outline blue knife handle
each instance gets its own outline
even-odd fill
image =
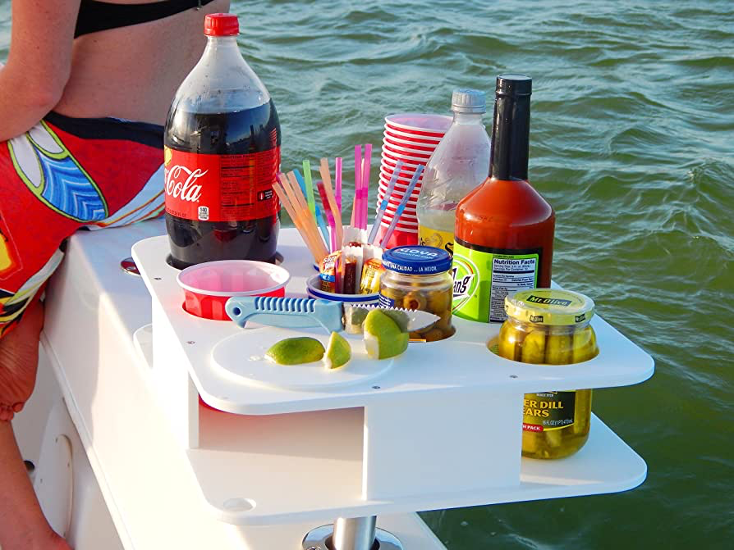
[[[248,320],[252,317],[257,316],[255,320],[259,323],[282,328],[302,328],[323,326],[328,332],[338,332],[343,330],[343,303],[319,299],[262,297],[232,297],[226,302],[225,309],[230,318],[238,325],[244,328]]]

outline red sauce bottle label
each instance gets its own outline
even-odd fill
[[[173,216],[189,220],[214,222],[255,220],[276,215],[280,206],[273,189],[280,163],[280,147],[261,152],[235,155],[217,155],[188,153],[166,147],[164,151],[165,157],[165,200],[166,212]]]

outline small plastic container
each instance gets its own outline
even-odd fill
[[[578,363],[591,359],[598,354],[596,336],[589,322],[594,314],[594,301],[582,294],[563,290],[549,289],[534,289],[518,292],[505,298],[505,309],[507,317],[500,330],[497,342],[497,354],[508,359],[525,363],[560,365]],[[525,394],[524,401],[522,455],[529,458],[554,459],[570,456],[582,448],[588,439],[590,423],[592,390],[585,390]]]
[[[187,312],[199,317],[216,320],[230,320],[225,310],[225,304],[231,296],[261,296],[284,297],[285,288],[290,279],[290,274],[286,269],[266,262],[242,260],[225,260],[202,263],[186,268],[178,274],[177,280],[185,294],[184,308]]]
[[[379,293],[363,294],[347,294],[327,292],[321,289],[321,282],[320,275],[316,274],[307,280],[307,294],[309,298],[330,300],[331,301],[338,301],[346,303],[366,305],[372,305],[377,303],[379,298]]]
[[[452,322],[452,309],[453,281],[450,273],[451,265],[451,256],[444,250],[426,246],[400,246],[384,252],[382,261],[385,271],[382,276],[380,286],[380,306],[427,311],[437,315],[441,318],[435,323],[421,330],[410,333],[411,339],[432,342],[451,337],[455,332]]]

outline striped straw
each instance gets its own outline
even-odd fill
[[[312,181],[310,162],[307,160],[303,160],[303,164],[302,162],[304,172],[306,192],[305,194],[308,204],[309,209],[314,217],[316,216],[315,207],[314,195]]]
[[[389,241],[412,193],[424,169],[424,165],[419,165],[416,170],[406,191],[398,207],[390,225],[381,240],[380,244],[382,247],[384,242],[385,246]]]
[[[336,222],[332,212],[331,211],[329,206],[328,197],[323,181],[316,181],[318,191],[320,196],[324,211],[326,214],[327,221],[330,231],[330,251],[333,252],[337,250]]]
[[[359,221],[358,211],[359,209],[359,200],[361,196],[362,178],[362,145],[355,145],[354,150],[354,184],[355,190],[350,225],[356,228]]]
[[[305,179],[297,169],[292,170],[302,192],[307,199],[307,203],[310,211],[317,224],[326,244],[330,243],[330,239],[329,232],[322,216],[320,208],[315,202],[311,203],[314,199],[313,186],[311,188],[310,199],[308,191],[309,189],[308,182],[310,179],[310,165]],[[304,167],[308,161],[304,161]],[[310,209],[313,205],[313,210]]]
[[[392,175],[386,192],[380,205],[371,231],[367,242],[370,244],[374,244],[374,240],[388,204],[396,183],[403,164],[402,160],[398,160]]]
[[[336,170],[335,181],[335,198],[338,209],[341,211],[342,207],[342,167],[343,159],[337,156],[335,161],[336,165],[335,170]]]
[[[372,153],[372,144],[366,144],[362,167],[362,176],[361,181],[362,183],[360,195],[360,208],[359,212],[360,216],[359,225],[360,229],[366,230],[367,224],[368,199],[369,195],[369,184]]]

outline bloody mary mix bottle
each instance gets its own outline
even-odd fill
[[[529,139],[531,80],[528,76],[514,74],[497,76],[489,176],[482,185],[467,195],[457,206],[453,266],[454,283],[453,306],[454,314],[467,319],[484,322],[503,322],[506,318],[504,307],[505,296],[521,290],[550,286],[555,217],[553,209],[527,180]]]

